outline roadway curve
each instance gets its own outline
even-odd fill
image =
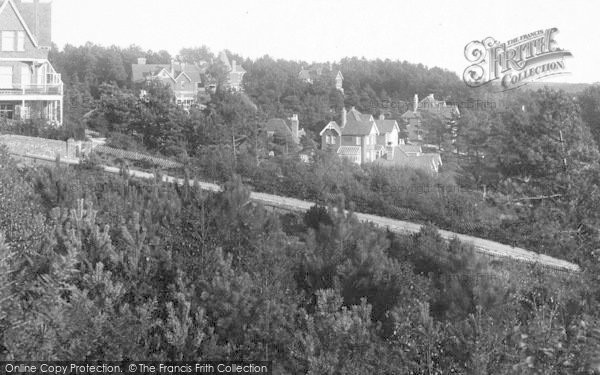
[[[472,244],[477,252],[494,257],[507,258],[523,262],[540,264],[546,267],[562,271],[573,272],[580,272],[580,267],[575,264],[559,259],[520,248],[514,247],[489,240],[443,230],[439,230],[440,235],[447,240],[457,238],[462,242]],[[305,212],[316,203],[298,199],[257,192],[251,192],[250,198],[267,206],[295,212]],[[401,234],[418,233],[423,225],[394,219],[356,212],[354,214],[360,221],[372,223],[378,227],[388,229],[392,232]],[[199,187],[204,190],[221,191],[221,187],[215,184],[203,182],[197,182]],[[133,170],[129,170],[130,174],[135,177],[146,178],[154,178],[154,174]],[[163,175],[163,181],[174,183],[183,184],[183,179]],[[119,169],[112,167],[105,167],[106,172],[118,173]]]

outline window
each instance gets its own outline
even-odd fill
[[[13,88],[13,68],[9,66],[0,66],[0,88]]]
[[[5,118],[12,119],[14,115],[14,105],[0,105],[0,118]]]
[[[15,32],[13,31],[2,31],[2,51],[14,51],[15,49]]]
[[[356,137],[356,145],[360,145],[361,144],[360,141],[360,137]]]
[[[332,143],[331,140],[331,136],[327,135],[326,136],[326,144],[330,144]]]
[[[365,144],[368,145],[370,144],[370,136],[367,136],[365,140]]]
[[[335,144],[337,143],[336,138],[336,137],[332,135],[331,138],[331,144]]]
[[[24,51],[25,49],[25,33],[22,31],[18,31],[17,34],[17,51]]]

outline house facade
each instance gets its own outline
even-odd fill
[[[132,79],[134,83],[140,85],[142,89],[146,85],[156,82],[169,86],[172,90],[178,105],[187,110],[192,106],[197,104],[198,94],[204,91],[200,68],[192,64],[188,64],[172,60],[170,64],[146,64],[146,58],[138,58],[137,64],[132,64]]]
[[[313,84],[319,80],[328,80],[332,81],[334,85],[337,90],[343,93],[343,82],[344,78],[340,70],[334,70],[330,63],[329,68],[324,68],[320,66],[308,69],[302,68],[298,74],[298,79],[309,84]]]
[[[348,111],[343,107],[339,126],[335,120],[330,122],[320,131],[321,141],[321,149],[327,151],[336,153],[341,157],[357,164],[374,163],[384,166],[391,166],[409,167],[425,170],[429,173],[437,173],[442,163],[440,154],[426,154],[422,152],[421,146],[417,145],[405,144],[404,139],[399,138],[400,130],[397,121],[386,119],[381,115],[376,121],[371,114],[363,114],[353,107]]]
[[[46,120],[49,124],[60,126],[63,122],[63,84],[61,75],[57,73],[48,59],[48,54],[51,44],[51,5],[50,1],[34,0],[0,0],[0,117],[17,120],[36,119]]]
[[[221,51],[219,54],[219,59],[225,67],[227,71],[227,78],[226,85],[230,90],[235,91],[243,91],[243,78],[246,72],[246,70],[234,60],[230,61],[225,51]]]

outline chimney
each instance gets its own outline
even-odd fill
[[[137,64],[140,65],[145,65],[146,63],[146,58],[138,58],[137,60]]]
[[[379,116],[379,120],[385,120],[385,116],[382,112]]]
[[[344,106],[342,110],[341,121],[341,127],[344,128],[347,122],[347,111],[345,107]],[[353,106],[352,108],[354,108]]]
[[[292,136],[296,144],[299,140],[299,121],[298,116],[297,114],[293,114],[289,119],[291,122],[291,128]]]
[[[418,98],[418,94],[416,94],[414,95],[413,106],[413,112],[417,112],[419,99]]]
[[[236,60],[232,60],[232,71],[235,72],[236,70]]]
[[[171,60],[170,72],[171,76],[175,77],[175,61],[176,60],[172,59]]]

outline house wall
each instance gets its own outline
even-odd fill
[[[47,52],[43,53],[38,53],[38,49],[33,44],[33,43],[26,33],[25,29],[19,20],[14,10],[10,4],[7,4],[4,10],[0,15],[0,31],[21,31],[25,32],[24,51],[0,51],[0,58],[15,58],[24,57],[28,58],[35,57],[45,58],[47,56]]]
[[[245,73],[231,72],[229,74],[229,83],[232,87],[236,89],[240,89],[242,85],[243,77]]]
[[[341,140],[341,145],[344,146],[358,146],[364,144],[364,143],[361,136],[356,136],[342,135]],[[361,140],[359,144],[356,143],[356,138],[360,138]]]
[[[337,132],[331,129],[329,129],[325,131],[321,137],[321,149],[324,150],[337,151],[341,144],[341,138],[337,133]],[[335,136],[336,138],[336,142],[334,145],[326,143],[327,136]]]
[[[381,133],[381,134],[377,136],[377,144],[381,145],[388,146],[388,142],[391,142],[391,146],[397,146],[398,144],[399,134],[395,127],[391,133]]]

